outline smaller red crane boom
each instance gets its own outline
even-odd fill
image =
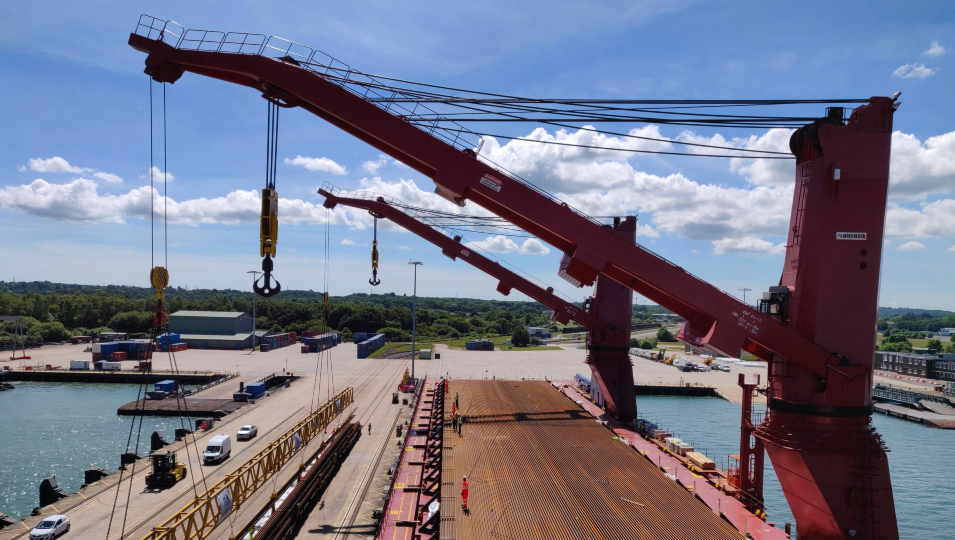
[[[582,308],[555,295],[550,288],[546,289],[538,285],[467,247],[460,242],[460,237],[451,238],[387,202],[384,197],[364,198],[368,193],[347,193],[326,185],[317,192],[326,198],[324,206],[332,209],[339,204],[367,210],[376,217],[387,219],[441,248],[443,254],[452,259],[460,259],[499,280],[497,291],[506,296],[514,288],[555,311],[551,319],[566,325],[571,319],[599,334],[629,331],[629,329],[615,329],[596,318]],[[359,196],[347,196],[354,194]]]

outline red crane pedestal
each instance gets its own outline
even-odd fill
[[[735,485],[740,490],[741,500],[751,508],[761,507],[763,496],[764,459],[765,453],[763,442],[754,436],[756,427],[759,423],[755,418],[753,412],[753,402],[760,379],[759,375],[755,375],[755,383],[745,383],[745,375],[740,373],[738,383],[742,391],[741,410],[742,408],[739,462]]]
[[[626,331],[606,336],[602,342],[594,330],[588,331],[588,352],[586,362],[591,367],[593,383],[597,385],[605,399],[607,412],[622,421],[627,422],[635,418],[637,413],[633,369],[633,365],[629,355],[633,297],[633,290],[604,275],[599,275],[596,281],[594,293],[590,300],[590,313],[598,319]],[[613,227],[616,233],[635,243],[636,226],[636,216],[629,216],[622,220],[616,218]]]

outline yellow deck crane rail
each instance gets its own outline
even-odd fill
[[[230,474],[211,487],[192,502],[147,534],[142,540],[200,540],[207,537],[247,500],[311,440],[320,433],[354,401],[353,387],[348,387],[341,391]]]

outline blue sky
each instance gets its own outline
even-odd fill
[[[276,34],[318,48],[368,72],[446,85],[533,97],[678,98],[697,99],[869,97],[903,91],[895,123],[892,180],[880,304],[955,310],[951,276],[955,255],[955,113],[949,103],[955,84],[955,16],[946,2],[801,3],[799,9],[772,2],[576,2],[459,4],[443,2],[256,3],[248,2],[37,2],[0,4],[0,60],[7,83],[0,88],[4,117],[0,131],[0,224],[8,247],[0,259],[0,279],[147,285],[150,265],[149,184],[148,82],[142,71],[145,56],[125,44],[141,12],[175,20],[187,27]],[[791,163],[772,164],[685,157],[572,155],[537,144],[488,141],[484,152],[593,214],[640,213],[641,243],[730,293],[744,287],[761,291],[778,281],[791,197]],[[169,199],[173,218],[168,230],[172,285],[217,288],[248,288],[247,270],[259,267],[255,193],[264,183],[265,102],[252,90],[189,74],[167,89]],[[276,275],[286,288],[320,290],[323,282],[325,214],[315,190],[326,181],[345,188],[365,187],[437,208],[431,181],[302,110],[282,111],[277,188],[283,199]],[[380,229],[382,283],[374,292],[411,293],[411,258],[426,262],[419,272],[421,295],[499,298],[492,280],[407,233]],[[359,212],[332,215],[329,282],[332,295],[369,291],[371,230]],[[466,237],[577,300],[585,295],[556,276],[559,252],[475,234]],[[729,139],[737,147],[784,148],[786,133],[697,130],[690,135],[675,127],[613,126],[674,139]],[[494,129],[511,136],[529,136],[535,125],[507,125]],[[586,134],[549,129],[534,136],[578,140]],[[788,112],[817,115],[823,110],[812,105]],[[162,147],[157,145],[155,165],[162,169]]]

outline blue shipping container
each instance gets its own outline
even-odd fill
[[[250,394],[253,398],[257,398],[262,396],[265,392],[266,387],[264,382],[255,382],[247,385],[245,391]]]
[[[175,392],[176,386],[175,381],[171,380],[166,380],[155,383],[154,391],[163,391],[169,393]]]

